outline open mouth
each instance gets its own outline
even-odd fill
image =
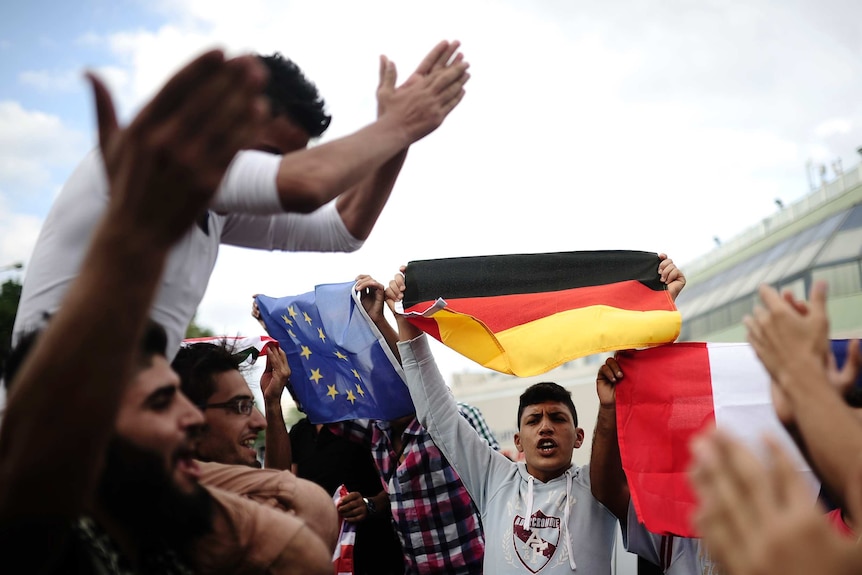
[[[194,454],[192,450],[188,448],[182,448],[176,451],[174,458],[175,469],[181,473],[196,480],[200,479],[201,473],[200,467],[194,458]]]
[[[555,450],[557,446],[556,442],[550,439],[544,439],[538,442],[537,447],[539,453],[544,454],[550,454]]]
[[[240,445],[244,447],[253,451],[255,451],[256,436],[255,436],[248,438],[240,442]]]

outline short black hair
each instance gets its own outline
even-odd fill
[[[225,339],[217,344],[203,342],[181,347],[171,366],[181,379],[181,391],[196,405],[203,408],[216,391],[215,380],[214,376],[223,373],[235,370],[241,372],[240,367],[245,357],[239,355],[235,355],[233,347],[228,344]]]
[[[23,333],[8,354],[3,371],[3,381],[7,391],[11,390],[11,384],[25,360],[29,355],[45,328],[45,327],[28,331]],[[149,364],[153,356],[166,356],[167,336],[163,327],[155,321],[148,320],[145,330],[138,347],[139,355],[138,366],[145,366]]]
[[[574,426],[578,427],[578,419],[577,412],[571,397],[571,392],[556,383],[550,382],[541,382],[528,387],[520,397],[517,418],[517,428],[520,429],[521,423],[521,417],[525,408],[529,406],[550,401],[564,403],[572,413]]]
[[[320,95],[316,86],[306,78],[298,66],[291,60],[277,52],[269,56],[258,55],[259,60],[268,68],[269,78],[265,91],[270,103],[271,110],[274,116],[285,115],[292,121],[304,129],[310,137],[320,137],[330,125],[331,116],[324,112],[325,102]]]

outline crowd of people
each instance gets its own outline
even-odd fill
[[[759,458],[728,435],[710,430],[692,442],[691,482],[700,500],[695,522],[703,538],[682,540],[671,551],[662,535],[650,533],[637,516],[623,470],[616,427],[615,386],[626,377],[615,358],[608,358],[597,374],[598,417],[588,466],[571,460],[585,439],[570,392],[552,381],[531,385],[520,395],[514,441],[524,460],[514,462],[501,453],[478,409],[455,401],[437,368],[424,333],[396,311],[405,289],[403,267],[386,286],[365,274],[356,279],[362,305],[402,365],[415,412],[390,421],[356,420],[323,425],[304,420],[287,429],[280,402],[292,376],[284,351],[272,344],[261,380],[266,415],[260,412],[230,346],[205,343],[179,346],[206,288],[221,243],[278,250],[353,251],[362,246],[389,198],[410,145],[437,129],[463,98],[470,75],[458,42],[439,42],[405,81],[398,85],[394,63],[381,56],[377,120],[351,135],[306,149],[330,124],[323,100],[295,64],[281,55],[229,57],[215,49],[182,67],[126,127],[118,125],[110,93],[96,76],[89,76],[96,105],[100,146],[86,156],[64,186],[43,226],[25,278],[11,352],[2,372],[7,398],[0,428],[0,564],[4,573],[330,573],[344,523],[355,526],[354,574],[611,573],[615,534],[619,525],[626,548],[670,573],[854,573],[862,571],[862,553],[853,530],[862,516],[862,450],[859,417],[844,399],[862,367],[859,343],[851,343],[844,367],[837,368],[829,347],[825,284],[815,284],[808,302],[763,286],[759,305],[745,321],[749,340],[772,379],[772,398],[777,415],[823,482],[836,511],[819,508],[778,444],[768,441],[768,459]],[[656,272],[674,300],[687,281],[671,259],[661,253]],[[264,429],[266,448],[262,466],[254,442]],[[386,306],[396,318],[397,330],[385,319]]]

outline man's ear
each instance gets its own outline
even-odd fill
[[[523,453],[523,448],[520,441],[520,437],[519,433],[515,433],[513,439],[516,447],[518,451]]]
[[[585,435],[584,430],[578,426],[576,429],[576,438],[574,446],[575,449],[580,448],[583,443]]]

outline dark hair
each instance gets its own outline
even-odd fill
[[[11,384],[25,360],[31,352],[36,342],[44,330],[44,327],[25,332],[18,338],[17,344],[10,350],[4,366],[3,375],[3,381],[8,393],[11,388]],[[138,366],[148,366],[152,358],[157,355],[166,356],[167,336],[164,328],[156,322],[148,320],[138,347],[139,355]]]
[[[520,397],[517,418],[517,426],[520,430],[521,422],[521,417],[524,409],[529,406],[550,401],[564,403],[572,413],[574,426],[578,427],[578,418],[576,409],[572,400],[570,392],[558,384],[551,382],[541,382],[528,387]]]
[[[206,343],[196,343],[181,348],[172,363],[172,367],[181,379],[181,390],[193,403],[200,407],[205,406],[209,399],[216,392],[214,375],[234,370],[239,371],[243,358],[234,354],[231,346],[224,340],[218,344]]]
[[[324,112],[325,103],[316,86],[306,78],[298,66],[291,60],[277,52],[270,56],[257,55],[259,59],[268,69],[269,79],[265,92],[270,101],[271,110],[274,116],[284,114],[306,131],[310,137],[318,137],[326,131],[331,121],[331,116]]]

